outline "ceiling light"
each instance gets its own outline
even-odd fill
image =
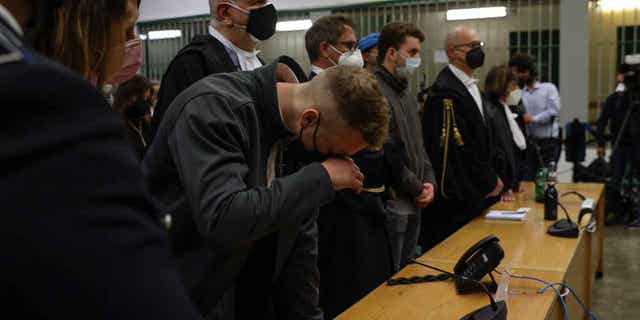
[[[308,30],[312,25],[313,24],[311,20],[307,19],[303,20],[298,20],[286,21],[278,22],[276,26],[276,31],[282,32],[291,31],[297,31]]]
[[[446,14],[447,21],[468,20],[478,19],[497,18],[507,17],[507,9],[504,5],[500,7],[486,7],[480,8],[460,9],[456,9],[448,10]]]
[[[152,40],[173,39],[182,37],[182,33],[181,30],[160,30],[158,31],[149,31],[148,34],[148,40]]]
[[[633,9],[640,8],[640,0],[600,0],[599,3],[600,7],[605,10],[616,10]]]

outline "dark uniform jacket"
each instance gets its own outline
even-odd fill
[[[200,35],[195,37],[186,47],[179,51],[175,58],[172,60],[167,70],[163,76],[160,89],[158,95],[158,99],[151,125],[151,138],[153,139],[160,125],[169,106],[180,93],[196,82],[209,75],[213,74],[240,71],[240,67],[236,65],[230,57],[224,45],[214,37],[210,35]]]
[[[0,183],[2,210],[0,230],[0,297],[5,315],[24,319],[199,319],[176,270],[165,233],[156,221],[157,211],[149,199],[137,160],[128,143],[120,116],[113,112],[99,92],[85,80],[23,46],[22,41],[0,18],[0,105],[5,112],[0,119]]]
[[[438,195],[440,199],[466,203],[473,206],[482,202],[485,196],[493,190],[497,183],[497,176],[492,164],[492,146],[490,132],[488,124],[482,116],[475,101],[464,85],[447,66],[439,75],[430,92],[423,115],[423,128],[425,148],[432,159],[439,188]],[[483,103],[486,115],[486,107],[487,103]]]
[[[174,224],[171,231],[172,242],[191,295],[205,313],[217,303],[216,312],[221,312],[220,318],[231,319],[229,308],[219,305],[222,296],[229,297],[235,281],[236,311],[237,318],[249,318],[245,314],[253,313],[255,318],[268,319],[270,303],[264,301],[271,298],[272,292],[281,292],[283,296],[273,300],[286,301],[287,315],[279,314],[278,319],[317,319],[317,265],[317,231],[314,214],[319,207],[330,202],[334,196],[332,181],[320,163],[312,164],[291,175],[276,179],[267,187],[267,161],[274,145],[289,140],[292,136],[283,125],[279,109],[276,86],[276,72],[279,64],[286,64],[300,80],[305,78],[300,67],[291,58],[283,57],[269,65],[254,71],[210,76],[198,82],[177,97],[172,104],[144,161],[144,169],[152,192],[161,203],[164,211],[172,214]]]

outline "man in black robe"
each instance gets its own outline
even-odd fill
[[[432,160],[438,183],[436,201],[424,211],[423,221],[422,244],[425,249],[430,249],[459,229],[482,212],[484,198],[500,195],[504,185],[492,167],[491,139],[488,128],[485,109],[486,105],[477,85],[477,80],[472,78],[473,72],[484,64],[483,44],[477,31],[466,27],[456,27],[446,38],[446,49],[450,64],[441,71],[431,89],[423,115],[423,133],[425,148]]]
[[[332,68],[309,83],[276,83],[276,79],[286,79],[290,82],[302,82],[306,79],[301,68],[291,58],[283,57],[256,71],[209,76],[186,90],[172,104],[145,159],[144,169],[152,192],[161,203],[164,211],[173,214],[172,243],[186,282],[197,305],[211,319],[323,319],[318,306],[317,239],[317,209],[333,199],[335,190],[352,189],[359,193],[364,178],[353,161],[343,156],[335,156],[321,163],[313,163],[290,175],[283,177],[283,146],[293,140],[300,140],[306,149],[329,155],[350,155],[366,147],[381,145],[387,133],[389,118],[388,106],[372,76],[362,69],[343,67]]]
[[[153,139],[169,106],[180,93],[199,80],[211,74],[253,70],[263,65],[256,49],[257,41],[269,39],[274,33],[277,20],[277,14],[273,5],[265,0],[209,0],[211,9],[211,24],[206,35],[198,35],[174,57],[163,77],[153,118],[150,133],[151,140]],[[261,19],[250,18],[249,12],[258,10],[261,14]]]

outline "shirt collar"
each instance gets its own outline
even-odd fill
[[[311,65],[311,71],[317,75],[323,72],[325,69],[319,67],[315,65]]]
[[[20,25],[13,15],[3,6],[0,3],[0,19],[2,19],[6,21],[10,27],[14,29],[14,30],[19,36],[23,36],[23,31]]]
[[[528,92],[534,91],[540,88],[541,87],[541,83],[538,81],[536,81],[533,86],[533,90],[530,90],[528,84],[527,87],[526,85],[524,90]]]
[[[394,90],[399,93],[404,92],[408,87],[408,80],[404,79],[400,79],[395,76],[390,72],[383,66],[376,66],[374,73],[378,76],[385,82]]]
[[[222,44],[231,49],[239,55],[247,59],[256,57],[261,51],[255,50],[252,52],[244,50],[236,46],[230,41],[221,33],[216,29],[212,26],[209,26],[209,32],[211,36],[212,36],[222,43]]]
[[[257,81],[257,86],[256,90],[259,103],[262,106],[263,114],[262,120],[265,127],[265,134],[269,139],[271,143],[281,139],[293,136],[293,134],[285,127],[279,106],[277,92],[277,72],[279,64],[285,64],[295,74],[299,83],[305,83],[307,79],[301,67],[291,58],[284,56],[278,58],[271,63],[260,69],[253,71]]]
[[[467,87],[471,87],[472,85],[476,85],[479,81],[479,80],[468,76],[467,74],[455,66],[449,63],[449,67],[454,75]]]

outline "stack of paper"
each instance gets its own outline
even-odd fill
[[[486,214],[485,218],[491,220],[499,220],[520,221],[524,221],[529,210],[529,208],[521,208],[515,211],[509,211],[493,210]]]

